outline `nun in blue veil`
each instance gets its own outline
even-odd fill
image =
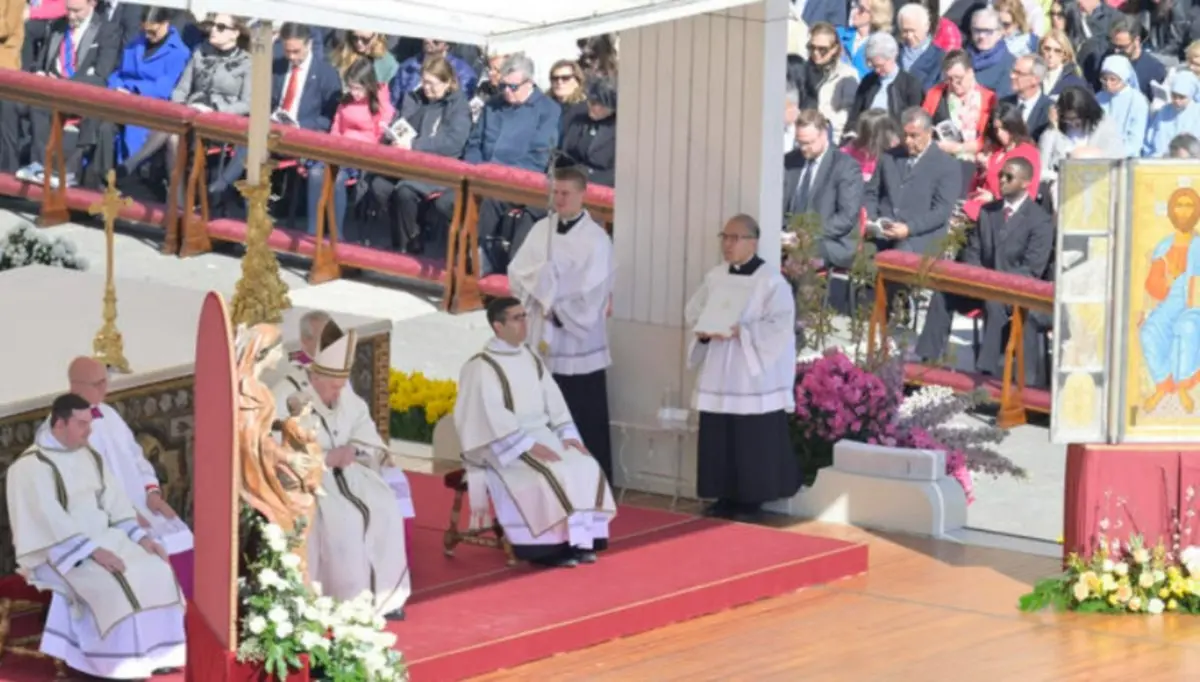
[[[1102,89],[1097,96],[1097,101],[1104,112],[1105,118],[1109,119],[1120,135],[1125,156],[1135,158],[1140,156],[1145,142],[1149,115],[1149,103],[1140,90],[1138,78],[1131,63],[1126,56],[1113,54],[1107,57],[1102,62],[1100,78]]]
[[[1167,157],[1169,150],[1169,144],[1178,134],[1186,132],[1194,134],[1200,130],[1200,79],[1190,71],[1180,69],[1172,75],[1167,84],[1167,88],[1171,95],[1169,103],[1153,114],[1147,131],[1142,156],[1147,157]]]

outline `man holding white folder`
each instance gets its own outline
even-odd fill
[[[688,353],[689,367],[699,367],[695,393],[696,408],[699,412],[698,460],[698,497],[715,500],[705,511],[710,516],[750,521],[758,516],[762,503],[794,495],[800,487],[800,467],[790,441],[788,417],[795,404],[793,389],[796,362],[795,307],[792,290],[777,268],[769,265],[756,254],[760,230],[754,218],[742,213],[730,219],[719,234],[724,262],[709,271],[686,307],[686,319],[695,332]]]

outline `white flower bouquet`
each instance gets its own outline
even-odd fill
[[[238,650],[238,660],[262,662],[265,673],[279,680],[286,679],[289,671],[301,668],[301,655],[307,655],[313,678],[335,682],[405,682],[408,678],[402,655],[393,649],[396,641],[395,635],[385,631],[386,621],[375,612],[372,595],[366,591],[355,599],[339,603],[320,593],[320,584],[305,587],[300,569],[301,560],[295,551],[300,545],[300,530],[289,537],[279,526],[261,521],[257,525],[263,542],[261,551],[247,568],[247,576],[238,582],[243,608],[241,643]]]
[[[45,265],[85,271],[88,266],[86,260],[78,254],[73,243],[60,237],[52,237],[30,224],[26,223],[0,237],[0,271],[32,265]]]

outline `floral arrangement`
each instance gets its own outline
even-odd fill
[[[453,380],[430,379],[420,372],[405,373],[392,369],[389,378],[389,402],[391,410],[390,433],[393,438],[423,443],[431,443],[434,428],[439,420],[453,410],[457,394],[457,386]]]
[[[52,237],[28,223],[24,223],[6,234],[0,237],[0,270],[12,269],[31,265],[45,265],[77,270],[87,270],[87,261],[78,254],[74,244],[60,237]]]
[[[834,443],[844,439],[873,444],[945,451],[947,455],[947,473],[961,484],[969,502],[974,500],[972,472],[1025,478],[1026,472],[992,448],[1008,435],[1005,430],[990,426],[967,426],[954,423],[958,416],[978,405],[985,398],[982,393],[959,394],[944,386],[925,386],[906,398],[904,392],[903,371],[899,353],[889,353],[888,360],[856,363],[840,349],[830,349],[820,356],[798,363],[795,383],[796,409],[792,423],[793,441],[805,465],[805,485],[812,485],[820,468],[831,465]]]
[[[268,675],[280,680],[286,679],[288,672],[302,667],[301,656],[307,656],[312,677],[333,682],[401,682],[409,679],[402,655],[393,649],[397,637],[384,629],[386,621],[374,613],[372,596],[366,591],[356,599],[339,603],[320,594],[320,585],[305,587],[300,569],[301,560],[295,551],[301,544],[301,531],[288,535],[277,525],[260,520],[256,525],[262,540],[260,553],[247,565],[246,577],[239,580],[239,591],[243,607],[241,641],[238,651],[238,660],[260,662]]]
[[[1066,571],[1061,575],[1039,581],[1030,593],[1020,598],[1019,607],[1022,611],[1035,612],[1050,608],[1060,611],[1070,610],[1091,613],[1142,613],[1156,615],[1166,612],[1200,614],[1200,546],[1189,546],[1177,552],[1168,551],[1162,542],[1152,548],[1145,545],[1141,536],[1134,535],[1127,544],[1101,538],[1097,551],[1086,560],[1073,553],[1068,558]]]

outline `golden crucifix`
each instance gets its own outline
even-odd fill
[[[132,202],[129,198],[121,196],[116,187],[116,172],[110,169],[107,174],[107,186],[102,200],[89,207],[89,214],[102,216],[105,224],[106,256],[106,281],[103,302],[103,325],[94,337],[93,344],[94,357],[111,369],[128,374],[131,370],[123,350],[123,338],[116,325],[117,313],[117,299],[114,278],[114,253],[115,223],[122,208],[129,206]]]

